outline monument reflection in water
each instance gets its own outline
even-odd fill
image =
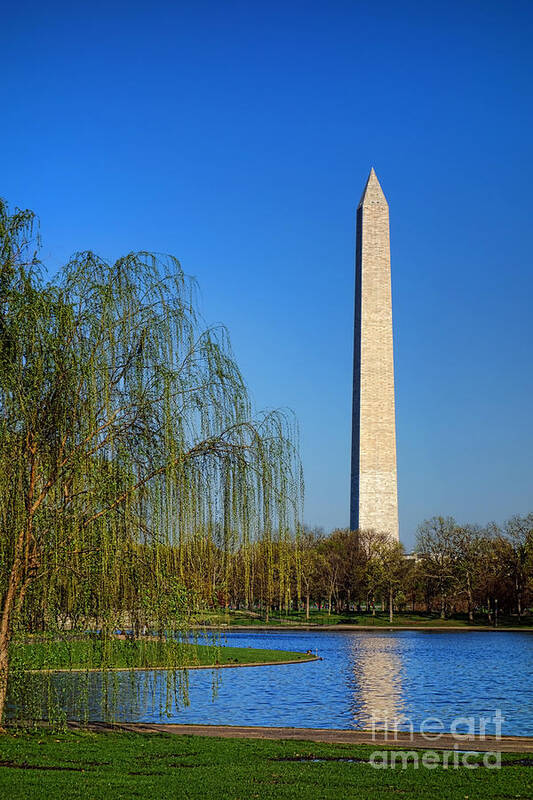
[[[350,649],[353,672],[351,687],[353,700],[351,710],[356,727],[383,729],[402,728],[401,719],[405,714],[405,701],[403,693],[401,676],[402,670],[401,652],[396,639],[383,636],[373,636],[366,638],[353,638]]]

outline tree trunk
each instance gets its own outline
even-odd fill
[[[10,634],[0,636],[0,733],[3,729],[1,722],[3,718],[3,713],[6,699],[9,670],[9,662],[8,653]]]
[[[0,622],[0,731],[2,727],[3,716],[6,698],[9,672],[9,646],[12,633],[12,616],[17,592],[21,589],[22,577],[22,554],[24,538],[24,530],[19,535],[15,547],[14,559],[10,574],[7,591],[4,600]]]
[[[393,618],[393,592],[392,585],[389,589],[389,622],[391,622],[392,624]]]
[[[307,592],[306,597],[306,620],[308,621],[310,617],[310,597],[309,592]]]
[[[468,608],[468,612],[469,622],[472,623],[474,622],[473,605],[473,595],[470,576],[468,576],[467,583],[467,590]]]

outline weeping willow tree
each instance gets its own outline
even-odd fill
[[[262,537],[269,544],[293,528],[300,512],[301,478],[293,424],[288,416],[277,411],[253,418],[247,391],[223,328],[204,328],[196,310],[195,283],[185,276],[176,258],[144,252],[130,254],[110,264],[88,251],[76,255],[52,284],[42,279],[34,214],[18,210],[10,214],[5,203],[0,203],[0,544],[0,721],[3,715],[10,667],[10,640],[21,631],[73,626],[111,632],[127,611],[132,624],[170,627],[189,604],[180,587],[188,542],[217,537],[226,552]]]

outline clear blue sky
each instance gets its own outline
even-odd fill
[[[460,521],[495,521],[533,509],[532,336],[532,79],[533,3],[486,0],[350,2],[23,2],[4,5],[0,30],[1,61],[0,194],[12,204],[34,209],[41,218],[45,254],[51,273],[76,250],[90,248],[108,258],[139,247],[174,253],[201,284],[204,317],[228,325],[234,348],[258,408],[290,406],[299,418],[306,483],[305,521],[329,528],[348,524],[355,210],[371,164],[375,166],[391,209],[401,539],[410,547],[417,524],[431,514],[454,514]]]

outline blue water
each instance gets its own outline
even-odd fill
[[[165,719],[170,722],[239,725],[258,725],[336,728],[398,727],[419,729],[428,717],[437,718],[426,724],[426,729],[450,731],[457,717],[473,717],[476,731],[481,717],[492,717],[499,708],[504,719],[502,730],[503,735],[533,735],[533,633],[483,632],[467,633],[408,631],[353,632],[288,632],[228,632],[223,639],[226,645],[317,652],[323,661],[289,665],[187,672],[189,705],[178,704]],[[161,722],[160,709],[166,698],[166,676],[162,673],[137,673],[136,688],[142,687],[138,701],[119,715],[132,721]],[[120,694],[131,692],[131,677],[123,674]],[[495,733],[494,726],[487,723],[486,733]],[[95,708],[92,717],[99,717]]]

